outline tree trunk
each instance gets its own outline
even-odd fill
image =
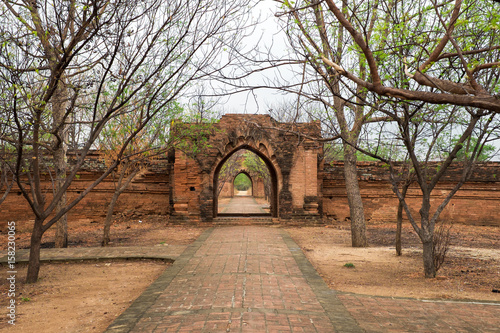
[[[66,158],[66,148],[61,146],[61,149],[57,149],[54,153],[54,161],[56,168],[56,191],[60,190],[66,180],[67,161]],[[64,214],[57,222],[56,226],[55,247],[58,248],[66,248],[68,245],[67,215],[68,214]],[[56,207],[56,213],[65,208],[67,202],[66,193],[65,191],[61,198]],[[65,144],[61,145],[65,146]]]
[[[397,218],[397,225],[395,245],[396,247],[396,253],[399,257],[400,256],[402,255],[401,234],[402,230],[403,212],[403,203],[399,201],[398,205]],[[409,187],[412,181],[408,181],[403,184],[402,192],[401,193],[403,198],[406,198],[406,195]]]
[[[122,170],[120,171],[120,175],[113,195],[110,204],[109,204],[105,222],[104,229],[103,239],[101,245],[106,247],[110,241],[110,228],[112,224],[113,220],[113,213],[115,205],[119,197],[136,177],[141,174],[144,170],[139,167],[132,172],[124,182],[123,181],[126,172],[130,165],[129,162],[125,162],[122,166]]]
[[[402,256],[401,241],[402,221],[403,217],[403,205],[400,201],[398,205],[397,218],[397,223],[396,238],[395,242],[396,252],[397,256]]]
[[[58,128],[57,133],[58,138],[54,138],[55,142],[53,155],[55,167],[56,181],[55,189],[57,193],[61,189],[66,180],[67,166],[67,149],[66,136],[67,136],[64,116],[66,112],[66,103],[68,99],[66,87],[61,79],[52,99],[53,121],[54,128]],[[55,247],[58,248],[65,248],[68,244],[67,217],[65,213],[57,222],[56,226]],[[65,208],[66,204],[66,192],[64,192],[56,207],[56,213]]]
[[[113,195],[110,203],[108,207],[105,223],[104,227],[104,231],[102,243],[102,246],[106,246],[109,244],[110,240],[110,228],[112,224],[113,220],[113,215],[114,207],[117,201],[119,196],[122,193],[117,190]]]
[[[430,237],[430,240],[426,240],[422,242],[423,246],[423,260],[425,277],[428,278],[435,278],[436,274],[436,272],[434,262],[434,249],[432,237]]]
[[[30,252],[28,268],[27,273],[26,283],[33,283],[37,282],[39,273],[40,265],[40,254],[42,235],[43,237],[42,229],[43,221],[38,218],[35,218],[35,222],[31,238],[30,248]]]
[[[366,227],[364,215],[364,210],[360,192],[357,174],[357,168],[356,163],[357,159],[355,154],[356,152],[354,148],[346,144],[344,146],[344,173],[346,188],[350,212],[352,247],[367,247],[368,245],[366,234]]]

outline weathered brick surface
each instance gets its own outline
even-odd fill
[[[250,174],[250,178],[252,182],[252,187],[249,189],[248,194],[258,198],[263,198],[265,197],[265,193],[264,182],[261,178],[254,177]],[[235,191],[234,184],[233,182],[226,182],[223,187],[219,195],[219,197],[225,198],[232,197],[235,195]]]
[[[143,177],[134,181],[119,199],[114,212],[137,217],[148,214],[172,214],[172,220],[178,223],[198,223],[211,220],[214,214],[214,178],[219,168],[230,155],[240,149],[251,149],[265,160],[274,172],[274,197],[271,201],[275,214],[282,222],[295,224],[343,221],[350,218],[343,174],[343,162],[323,163],[321,146],[285,130],[296,131],[291,125],[276,122],[267,115],[225,115],[217,125],[209,147],[195,158],[189,158],[179,150],[170,152],[169,157],[151,163],[149,172]],[[479,163],[470,179],[454,197],[441,215],[441,219],[458,223],[500,226],[500,162]],[[381,163],[358,162],[358,174],[366,217],[370,223],[395,221],[397,200],[390,187],[387,168]],[[112,178],[107,178],[69,212],[69,219],[95,219],[104,217],[114,189]],[[6,200],[0,206],[0,228],[9,220],[34,219],[31,210],[18,189],[14,187]],[[98,153],[91,153],[78,178],[73,181],[68,193],[69,199],[74,198],[102,173],[104,162]],[[461,168],[459,164],[451,167],[433,193],[433,204],[437,206],[461,175]],[[410,188],[407,197],[413,213],[417,218],[421,201],[419,188],[415,185]],[[319,135],[317,123],[296,124],[311,135]],[[254,181],[254,195],[263,196],[263,184]],[[49,176],[43,182],[48,198],[51,192]],[[280,127],[281,131],[271,129]],[[228,188],[226,196],[232,191]]]
[[[319,203],[319,192],[322,179],[318,179],[318,168],[322,167],[318,157],[322,152],[322,146],[293,133],[299,131],[312,136],[320,137],[320,125],[316,122],[297,124],[278,123],[268,115],[252,115],[231,114],[222,116],[221,120],[214,125],[213,131],[208,138],[208,144],[193,156],[189,156],[179,150],[175,150],[175,162],[172,176],[173,182],[172,191],[174,208],[171,220],[211,222],[217,211],[217,200],[213,189],[217,187],[218,172],[224,163],[232,154],[241,149],[247,149],[259,155],[268,165],[273,181],[273,194],[271,200],[271,211],[273,216],[286,220],[298,220],[306,216],[311,219],[320,220]],[[177,124],[179,132],[192,125],[188,124]],[[198,181],[197,186],[188,185],[190,180]],[[191,196],[185,193],[189,186]],[[187,210],[182,209],[186,206],[194,208]],[[309,171],[308,177],[303,176]]]
[[[455,195],[440,216],[441,220],[465,224],[488,225],[500,226],[500,171],[500,163],[496,162],[479,163],[471,178]],[[369,222],[388,222],[395,221],[398,202],[391,188],[388,171],[382,163],[368,162],[358,162],[358,177],[360,181],[360,186],[366,217]],[[325,216],[337,221],[342,221],[349,218],[349,211],[343,176],[342,162],[334,162],[330,165],[325,165],[324,171],[323,194],[323,211]],[[433,193],[432,203],[434,208],[438,206],[455,184],[454,180],[458,179],[461,175],[460,164],[450,168],[449,172],[445,174],[443,181],[439,183]],[[413,184],[406,195],[413,214],[418,221],[419,215],[418,211],[421,204],[421,193],[417,184]]]
[[[126,215],[139,217],[146,214],[165,215],[170,214],[169,201],[169,187],[168,174],[156,173],[151,172],[133,182],[129,187],[120,197],[115,208],[115,213],[121,213]],[[114,191],[114,187],[111,177],[103,181],[69,212],[68,216],[70,221],[76,219],[98,219],[105,216],[109,202]],[[14,187],[11,191],[7,198],[0,206],[0,223],[4,223],[9,220],[27,220],[34,219],[33,214],[27,203],[18,188]],[[75,198],[96,179],[99,177],[100,173],[94,172],[83,172],[79,174],[79,178],[74,180],[68,192],[68,201]],[[48,201],[51,195],[51,185],[50,180],[45,179],[42,184],[45,189]]]

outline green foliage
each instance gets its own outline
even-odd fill
[[[457,152],[456,159],[458,161],[463,161],[467,160],[471,158],[474,150],[478,143],[478,138],[471,137],[468,141],[463,144],[461,149]],[[492,158],[496,151],[496,147],[493,145],[485,144],[476,158],[477,161],[487,161]],[[454,147],[458,142],[458,138],[456,138],[451,140],[451,144],[450,147]]]
[[[251,188],[252,184],[251,180],[250,179],[246,174],[242,173],[241,173],[237,175],[234,180],[234,187],[239,191],[246,191]]]
[[[171,129],[169,141],[169,145],[184,152],[186,154],[193,157],[210,147],[209,141],[210,137],[216,133],[216,128],[212,125],[218,120],[214,119],[208,119],[198,122],[188,122],[192,118],[184,116],[185,117],[172,121],[170,125]]]
[[[347,268],[355,268],[355,265],[352,263],[345,263],[343,266]]]

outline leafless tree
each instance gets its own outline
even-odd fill
[[[408,153],[409,166],[379,152],[380,141],[364,148],[358,147],[363,153],[386,163],[390,174],[390,179],[393,191],[396,195],[412,226],[417,233],[423,245],[423,260],[425,276],[429,278],[435,277],[437,270],[434,251],[435,241],[434,229],[441,213],[455,194],[470,177],[473,171],[474,166],[487,143],[498,138],[499,124],[496,113],[484,110],[454,106],[437,107],[431,104],[400,103],[396,105],[380,104],[380,111],[393,119],[394,123],[386,124],[379,124],[378,129],[372,126],[371,133],[382,132],[384,137],[392,137],[400,143],[400,149]],[[448,171],[452,166],[461,172],[460,176],[440,203],[433,202],[432,196],[438,183],[444,179]],[[417,184],[422,200],[421,205],[412,208],[406,197],[406,193],[412,180]],[[467,150],[465,157],[457,161],[460,150]],[[445,136],[455,136],[456,140],[448,140]],[[374,135],[375,141],[379,139]],[[418,210],[419,217],[415,214]]]
[[[9,154],[5,145],[1,145],[0,150],[1,150],[0,155],[0,206],[7,197],[11,190],[14,183],[14,179],[13,175],[12,170],[9,169],[8,159],[12,158],[14,156],[11,154]]]
[[[148,126],[141,131],[140,135],[131,140],[125,152],[126,158],[112,171],[111,176],[114,186],[114,191],[109,203],[104,224],[102,246],[107,246],[110,241],[110,234],[114,210],[120,196],[129,186],[132,182],[146,174],[150,166],[158,159],[165,155],[169,148],[169,145],[174,143],[170,138],[170,133],[169,129],[171,121],[181,115],[182,109],[175,101],[167,106],[148,123]],[[117,157],[121,145],[143,121],[144,112],[133,112],[135,113],[118,115],[106,124],[102,134],[96,144],[103,159],[106,164],[113,164]],[[144,105],[139,105],[138,109],[147,107]]]
[[[190,83],[208,76],[228,64],[232,58],[231,54],[238,46],[239,32],[247,24],[249,5],[245,0],[228,3],[223,1],[193,1],[177,0],[165,2],[156,0],[136,1],[122,0],[112,3],[98,0],[81,2],[57,0],[53,2],[25,1],[17,2],[3,0],[0,30],[0,72],[12,94],[12,101],[0,112],[10,131],[3,132],[1,139],[11,143],[16,153],[16,161],[11,165],[17,185],[34,213],[35,221],[32,234],[27,279],[28,284],[38,279],[41,239],[43,234],[118,166],[127,156],[127,147],[161,111],[178,98]],[[117,149],[116,158],[97,179],[76,198],[64,203],[65,192],[82,166],[89,151],[93,147],[108,122],[118,116],[141,113],[140,121]],[[58,170],[57,160],[47,158],[63,150],[68,126],[77,121],[81,130],[78,154],[74,163],[66,165],[66,170]],[[65,178],[55,181],[51,196],[47,196],[42,186],[43,178],[54,171]],[[226,61],[220,61],[222,52]]]

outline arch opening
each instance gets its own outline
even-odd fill
[[[232,193],[231,197],[238,196],[249,196],[254,197],[254,186],[252,177],[248,173],[244,171],[240,171],[234,178],[231,185],[228,182],[229,187],[231,187],[233,193]]]
[[[272,163],[264,154],[248,145],[242,145],[232,151],[223,158],[216,167],[214,172],[213,183],[214,197],[213,204],[213,214],[214,218],[218,216],[229,216],[233,215],[240,216],[278,216],[278,201],[277,197],[278,189],[277,173]]]

